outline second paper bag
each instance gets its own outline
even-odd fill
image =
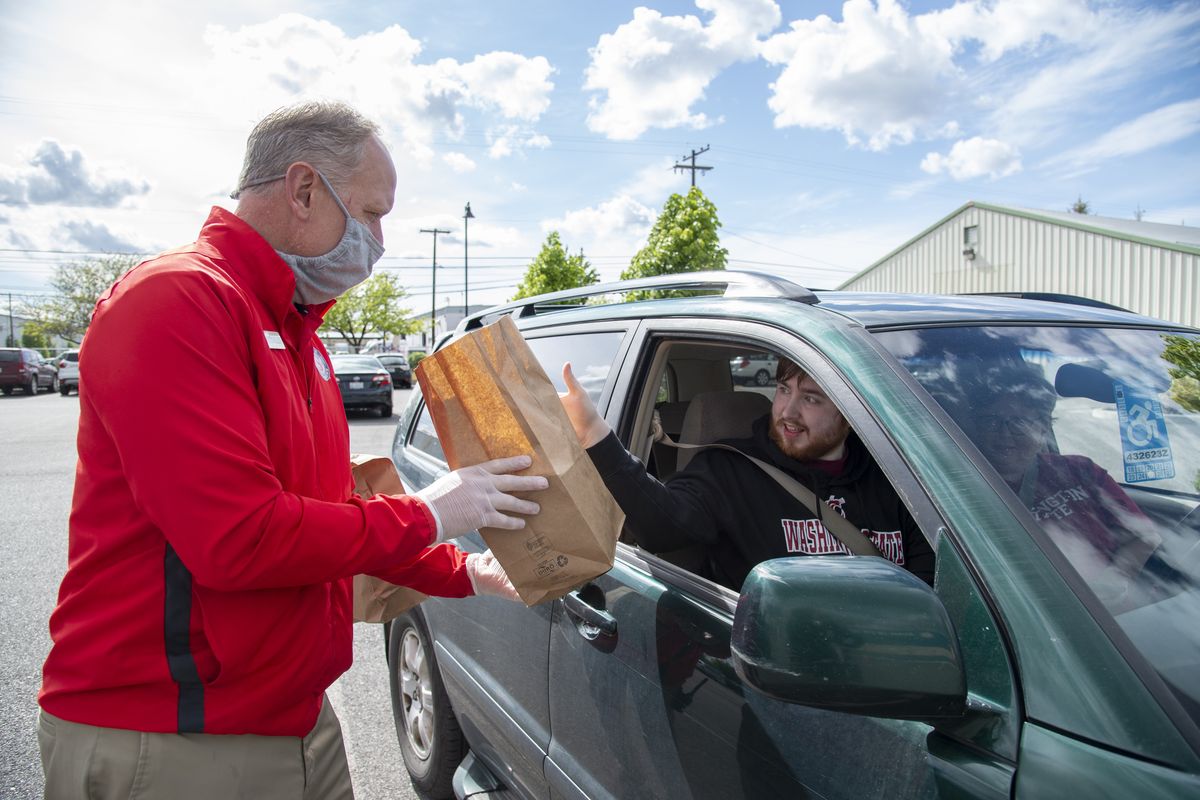
[[[481,533],[527,606],[554,599],[611,568],[617,540],[624,517],[574,433],[554,387],[509,316],[465,336],[420,361],[416,374],[451,470],[493,459],[528,454],[534,459],[531,467],[522,473],[546,476],[550,488],[527,496],[540,504],[541,513],[528,519],[523,530],[481,529]]]

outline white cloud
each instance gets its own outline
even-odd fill
[[[995,179],[1013,174],[1021,170],[1020,152],[1011,145],[995,139],[974,137],[954,143],[948,155],[928,153],[921,163],[921,170],[933,175],[948,173],[956,180],[962,181],[987,175]]]
[[[662,159],[646,166],[637,171],[632,178],[617,191],[615,195],[626,195],[640,202],[653,206],[661,206],[667,197],[674,192],[686,193],[686,175],[682,176],[674,170],[675,159]]]
[[[550,94],[554,87],[548,77],[555,71],[547,60],[540,56],[529,58],[515,53],[498,51],[475,57],[472,61],[458,67],[473,102],[485,106],[491,105],[499,108],[506,118],[517,118],[530,121],[538,119],[550,105]],[[455,66],[452,60],[444,59],[438,62],[448,61],[451,71]]]
[[[1113,98],[1119,91],[1145,80],[1161,81],[1164,64],[1179,63],[1180,53],[1195,53],[1200,46],[1200,6],[1184,4],[1171,8],[1129,10],[1117,7],[1104,7],[1081,25],[1087,35],[1053,53],[1053,57],[1033,64],[1031,69],[1009,69],[1007,81],[993,87],[999,99],[986,122],[995,136],[1019,145],[1044,145],[1058,138],[1072,138],[1083,120],[1093,120],[1111,111],[1099,98]]]
[[[464,173],[473,171],[476,167],[476,163],[464,154],[459,152],[450,152],[442,156],[443,161],[456,173]]]
[[[66,149],[56,141],[47,139],[42,141],[21,167],[0,165],[0,202],[13,205],[69,205],[106,208],[117,206],[129,197],[146,194],[150,185],[144,180],[117,176],[118,168],[96,166],[90,163],[79,149]]]
[[[523,152],[526,148],[545,149],[551,146],[551,140],[546,136],[519,126],[502,126],[487,131],[486,135],[490,143],[488,154],[493,159],[504,158],[516,152]]]
[[[1049,160],[1048,164],[1065,164],[1072,167],[1087,167],[1103,160],[1140,153],[1190,137],[1200,132],[1200,98],[1162,107],[1115,127],[1091,143],[1069,151]]]
[[[613,139],[635,139],[649,128],[706,127],[712,122],[706,114],[693,112],[691,107],[702,99],[710,82],[724,69],[737,61],[753,57],[759,37],[779,25],[779,8],[772,0],[697,0],[697,6],[713,16],[707,25],[694,16],[664,16],[658,11],[643,7],[635,8],[632,20],[601,36],[591,51],[584,88],[603,93],[592,97],[588,127]]]
[[[1083,0],[966,0],[941,10],[911,16],[898,0],[847,0],[840,23],[824,15],[792,22],[789,31],[770,37],[760,48],[766,61],[783,66],[768,101],[777,125],[840,131],[849,143],[878,151],[924,138],[957,137],[968,118],[981,138],[996,138],[1018,147],[1037,146],[1078,127],[1079,114],[1097,116],[1105,111],[1095,101],[1162,71],[1163,61],[1200,48],[1200,9],[1193,4],[1135,8]]]
[[[583,246],[589,250],[595,250],[597,245],[606,250],[614,252],[632,252],[643,244],[657,215],[655,211],[628,195],[620,194],[598,205],[568,212],[560,218],[542,221],[541,227],[544,232],[555,230],[559,231],[564,241],[569,241],[573,247]]]
[[[1094,33],[1095,19],[1085,0],[981,0],[957,2],[949,8],[929,13],[916,18],[918,26],[932,34],[958,44],[973,39],[980,43],[980,54],[984,61],[995,61],[1008,52],[1040,43],[1043,39],[1052,38],[1064,42],[1082,42]]]
[[[894,144],[908,144],[918,135],[945,124],[939,118],[962,76],[953,61],[953,44],[942,35],[915,23],[895,0],[848,0],[843,7],[844,22],[837,22],[826,16],[792,22],[790,31],[769,38],[760,49],[769,63],[784,65],[767,104],[775,114],[775,127],[797,126],[840,131],[850,143],[858,144],[865,135],[867,148],[881,152]]]
[[[529,57],[500,51],[478,55],[465,64],[446,57],[431,63],[419,63],[423,45],[398,24],[353,38],[332,23],[289,12],[263,24],[245,26],[233,31],[211,25],[204,36],[213,53],[212,71],[207,77],[216,85],[238,85],[238,95],[254,105],[240,112],[255,119],[265,110],[304,97],[332,97],[344,100],[393,129],[410,154],[426,162],[431,158],[437,136],[461,137],[465,129],[464,111],[475,110],[507,120],[537,121],[550,105],[552,65],[542,56]]]

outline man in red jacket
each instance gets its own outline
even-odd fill
[[[488,553],[467,555],[444,541],[480,527],[520,528],[538,504],[512,494],[546,488],[545,477],[513,474],[529,466],[529,457],[497,460],[451,473],[415,496],[353,496],[347,422],[329,358],[315,332],[335,297],[367,277],[383,250],[381,220],[392,208],[397,175],[375,125],[342,104],[311,103],[274,111],[249,136],[235,214],[214,207],[195,243],[150,259],[121,278],[98,302],[83,350],[77,474],[70,523],[69,564],[50,623],[53,646],[44,667],[39,730],[47,798],[170,797],[340,798],[352,796],[340,728],[323,692],[352,662],[351,576],[364,572],[435,595],[459,597],[482,592],[517,598],[507,578]]]

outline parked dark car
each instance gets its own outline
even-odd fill
[[[407,356],[402,353],[381,353],[376,356],[388,371],[392,378],[393,383],[397,388],[408,389],[412,387],[413,380],[412,371]]]
[[[558,600],[530,608],[498,598],[429,599],[390,623],[386,643],[400,753],[416,786],[436,799],[490,791],[521,798],[621,798],[1200,797],[1200,404],[1195,397],[1200,331],[1119,311],[1028,299],[814,292],[770,276],[728,272],[663,277],[530,298],[464,319],[455,338],[510,313],[553,382],[568,359],[621,441],[663,479],[677,464],[650,436],[655,416],[673,437],[689,430],[689,410],[760,388],[735,386],[728,364],[742,353],[759,352],[791,358],[825,389],[886,475],[938,556],[933,588],[884,558],[844,556],[791,557],[760,563],[739,592],[708,580],[695,552],[655,555],[621,540],[612,569]],[[403,479],[414,490],[428,485],[448,469],[418,387],[397,426],[392,455]],[[631,290],[692,289],[706,285],[725,295],[563,307],[561,302]],[[1009,462],[1020,447],[995,447],[995,437],[1026,438],[1037,425],[1041,450],[1026,452],[1036,476],[1010,483]],[[705,414],[692,442],[736,436],[751,419]],[[1038,500],[1036,482],[1067,465],[1087,477]],[[997,411],[979,391],[993,377],[1013,373],[1033,377],[996,386],[995,398],[1017,390],[1017,402]],[[1094,511],[1114,521],[1097,529],[1070,527]],[[1112,542],[1137,545],[1138,558],[1116,559]],[[485,549],[476,532],[455,541],[468,552]],[[1111,503],[1101,508],[1085,504],[1099,486]]]
[[[35,350],[28,348],[0,348],[0,390],[5,395],[11,395],[16,388],[22,389],[25,393],[33,395],[42,390],[57,391],[59,387],[56,366],[52,361],[45,359]]]
[[[390,417],[393,413],[393,384],[388,371],[376,357],[370,355],[332,354],[330,360],[342,395],[344,407],[348,410],[353,409],[371,408],[376,409],[381,417]]]

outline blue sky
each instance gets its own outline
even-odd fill
[[[335,2],[81,3],[0,1],[0,292],[42,293],[54,264],[99,252],[150,252],[192,241],[211,204],[227,205],[248,130],[265,112],[304,97],[347,100],[382,123],[400,175],[396,207],[384,223],[386,254],[380,266],[401,276],[417,313],[429,306],[432,240],[420,228],[450,229],[438,243],[438,303],[462,303],[462,206],[470,201],[470,301],[506,300],[550,229],[589,258],[605,279],[615,279],[642,243],[669,193],[688,189],[688,175],[670,167],[693,149],[710,148],[697,162],[714,168],[698,181],[717,207],[732,268],[760,269],[815,287],[834,287],[969,200],[1062,212],[1079,196],[1104,216],[1200,226],[1200,3],[1033,0],[789,2],[730,0],[636,4],[613,2]]]

